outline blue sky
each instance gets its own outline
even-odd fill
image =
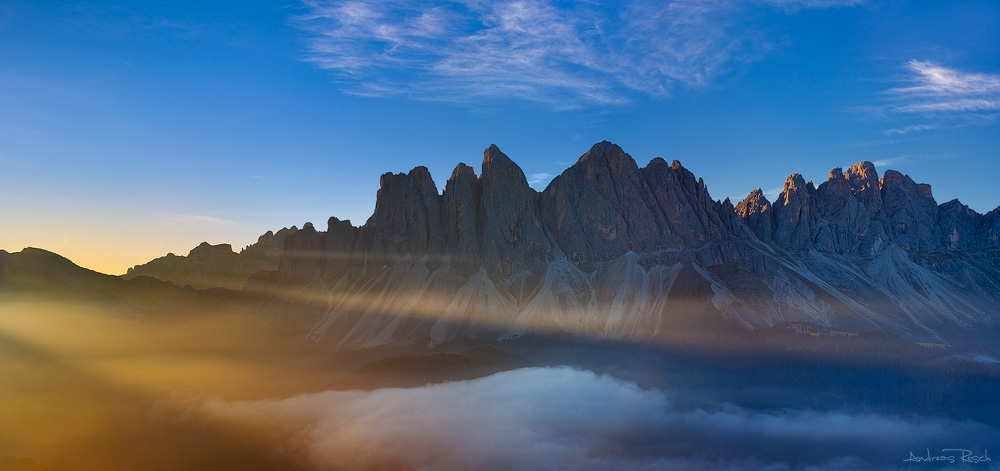
[[[58,2],[0,1],[0,249],[38,246],[64,254],[82,265],[114,274],[167,252],[184,253],[202,240],[243,247],[265,231],[312,221],[322,230],[329,215],[363,224],[373,209],[380,174],[428,166],[440,189],[458,161],[478,167],[484,149],[493,142],[522,167],[538,190],[599,140],[618,143],[642,165],[657,156],[678,160],[706,181],[713,197],[739,199],[759,186],[773,199],[790,172],[821,183],[831,168],[867,159],[932,185],[939,204],[956,197],[981,213],[1000,206],[1000,4],[994,1],[804,0],[552,1],[548,0],[425,2],[414,1]]]

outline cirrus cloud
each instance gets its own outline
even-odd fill
[[[764,5],[790,14],[805,8],[823,8],[857,5],[861,0],[764,0],[749,3],[726,0],[627,0],[610,7],[596,2],[556,2],[549,0],[462,0],[443,2],[390,0],[379,2],[344,0],[304,0],[304,13],[293,17],[291,23],[305,33],[308,52],[306,60],[333,72],[347,93],[372,96],[403,95],[421,99],[466,102],[484,98],[515,99],[544,103],[559,108],[628,103],[630,95],[666,96],[677,86],[706,86],[717,77],[762,57],[771,46],[769,40],[746,21],[747,8]]]
[[[884,131],[885,135],[904,135],[909,133],[993,123],[1000,109],[1000,75],[965,71],[931,62],[912,59],[905,66],[908,73],[903,85],[886,90],[889,103],[880,111],[903,117],[917,116],[934,121],[917,124],[908,124],[901,127]]]

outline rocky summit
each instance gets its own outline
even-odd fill
[[[848,332],[880,331],[928,342],[980,342],[996,330],[1000,297],[1000,208],[982,216],[956,200],[938,205],[929,187],[891,169],[880,177],[870,161],[831,170],[828,179],[817,186],[796,173],[788,177],[778,198],[770,202],[759,188],[735,205],[711,199],[706,184],[678,163],[656,158],[641,167],[617,145],[600,141],[539,193],[529,187],[521,169],[494,145],[485,150],[479,176],[471,167],[459,163],[440,193],[426,167],[381,177],[374,213],[362,227],[331,217],[325,232],[308,225],[266,234],[238,254],[226,246],[198,246],[187,257],[168,256],[134,268],[125,277],[146,275],[184,285],[238,288],[297,306],[287,314],[301,319],[312,339],[330,341],[343,348],[398,342],[437,343],[464,336],[488,335],[504,338],[536,330],[639,340],[726,328],[756,329],[788,322],[812,324]]]

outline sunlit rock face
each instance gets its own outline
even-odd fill
[[[773,203],[758,188],[737,205],[712,199],[705,183],[676,161],[655,158],[642,168],[617,145],[600,141],[539,193],[529,187],[521,169],[494,145],[484,151],[481,175],[459,163],[440,194],[426,167],[416,167],[407,174],[383,174],[373,216],[360,228],[331,217],[325,233],[309,225],[266,235],[239,254],[217,248],[136,267],[133,272],[175,280],[206,272],[205,263],[234,279],[251,280],[246,289],[299,299],[296,310],[312,339],[330,341],[342,348],[400,342],[435,344],[462,336],[483,335],[503,338],[538,331],[650,340],[692,331],[757,328],[787,322],[802,322],[857,331],[889,331],[909,338],[942,341],[997,322],[994,306],[1000,298],[1000,209],[981,216],[955,200],[938,206],[929,187],[889,169],[881,177],[869,161],[833,170],[818,187],[799,174],[790,175]],[[248,267],[260,267],[258,274],[247,274]]]
[[[742,201],[736,205],[735,210],[736,214],[740,217],[759,239],[766,241],[771,239],[775,225],[774,218],[774,212],[771,204],[764,195],[762,190],[758,188],[751,193]]]
[[[806,183],[800,174],[796,173],[787,178],[783,190],[774,205],[775,218],[776,224],[773,235],[774,242],[781,247],[792,250],[801,250],[810,248],[813,244],[813,237],[819,222],[819,217],[816,206],[817,192],[811,181]]]

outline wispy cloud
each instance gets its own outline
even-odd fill
[[[898,157],[889,158],[873,161],[872,163],[877,167],[883,168],[907,162],[910,158],[907,156],[896,156]]]
[[[530,186],[534,187],[547,185],[555,176],[554,174],[546,173],[535,173],[527,175],[527,181]]]
[[[706,86],[719,76],[761,57],[769,47],[767,39],[743,20],[746,4],[732,0],[628,0],[610,8],[595,2],[557,2],[550,0],[459,1],[438,3],[392,0],[379,2],[303,0],[304,12],[290,21],[307,34],[308,61],[334,72],[346,92],[367,96],[402,95],[424,99],[468,102],[479,98],[516,99],[547,103],[559,108],[627,103],[630,93],[664,96],[677,86]],[[790,12],[804,8],[823,8],[858,4],[859,0],[763,0],[756,3]]]
[[[952,129],[993,123],[1000,114],[1000,75],[964,71],[930,62],[913,59],[905,65],[906,74],[897,86],[888,89],[883,92],[884,101],[882,105],[859,109],[884,119],[902,121],[919,117],[924,123],[903,125],[883,131],[884,135],[896,138],[912,134],[941,129]],[[872,142],[878,143],[896,143],[895,139]]]
[[[236,225],[237,222],[211,216],[170,213],[163,214],[162,221],[169,225],[178,225],[203,228],[210,227],[222,227]]]
[[[933,124],[911,125],[906,126],[902,128],[887,130],[883,133],[889,136],[898,135],[904,135],[916,132],[938,129],[941,127],[939,123],[935,123]]]
[[[866,0],[752,0],[756,3],[771,6],[782,10],[788,13],[797,13],[804,9],[818,9],[848,7],[853,7],[867,3]]]
[[[766,198],[770,201],[775,201],[784,189],[785,188],[779,187],[773,187],[775,188],[763,189],[762,192]]]
[[[922,113],[932,115],[976,113],[1000,111],[1000,75],[964,72],[927,61],[912,60],[906,66],[911,75],[906,79],[911,85],[893,88],[887,91],[897,103],[891,107],[892,111],[903,113]]]

